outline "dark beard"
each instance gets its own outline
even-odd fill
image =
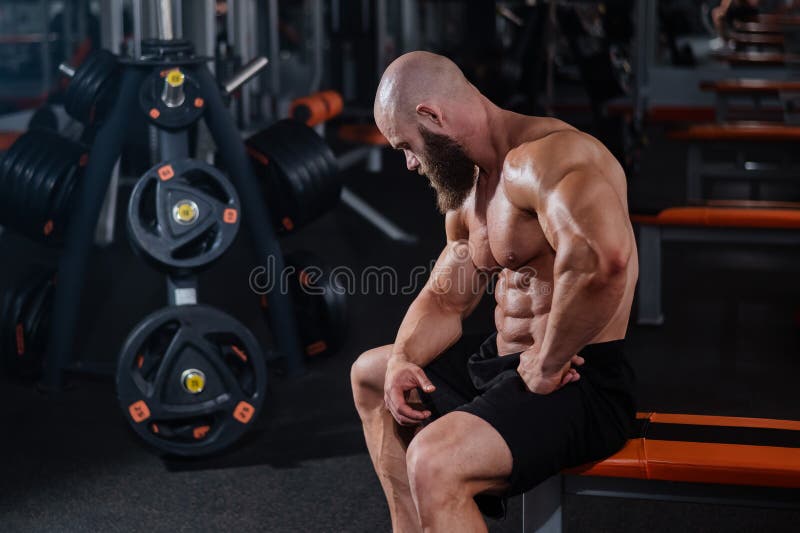
[[[468,158],[463,149],[457,142],[444,135],[434,133],[420,125],[419,131],[425,143],[424,157],[421,161],[424,173],[429,178],[431,187],[436,191],[438,207],[441,213],[461,207],[474,186],[476,177],[474,162]]]

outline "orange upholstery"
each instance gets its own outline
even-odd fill
[[[646,116],[647,120],[654,122],[696,122],[713,121],[715,118],[715,108],[708,106],[655,106],[648,108]],[[633,112],[633,107],[630,103],[624,102],[614,102],[606,106],[606,111],[609,115],[616,116],[620,115],[625,116],[630,116]]]
[[[729,141],[733,140],[746,141],[800,141],[800,126],[789,126],[777,123],[763,122],[733,122],[731,123],[719,124],[713,123],[692,125],[686,128],[668,133],[669,138],[680,140],[722,140]]]
[[[338,133],[339,138],[345,141],[359,144],[363,144],[389,146],[388,140],[381,134],[376,125],[372,124],[348,124],[339,128]]]
[[[656,215],[632,215],[631,220],[636,223],[649,225],[670,226],[690,226],[758,228],[800,229],[800,209],[739,208],[735,207],[704,207],[677,207],[665,209]]]
[[[341,95],[335,91],[330,90],[315,93],[293,100],[290,106],[289,113],[291,117],[302,121],[311,127],[332,119],[341,113],[343,108],[343,101]]]
[[[642,424],[639,436],[630,440],[619,452],[604,460],[569,470],[565,473],[585,475],[675,481],[800,488],[800,422],[785,420],[648,413],[641,413],[637,416]],[[692,432],[702,431],[702,440],[691,441],[684,438]],[[763,437],[765,445],[751,442]],[[784,441],[786,445],[775,445],[779,441]],[[677,438],[670,438],[670,433]]]
[[[705,81],[700,83],[700,89],[721,93],[768,93],[800,91],[800,81],[780,80],[754,79],[727,79],[729,80]]]

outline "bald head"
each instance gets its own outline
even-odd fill
[[[420,106],[440,109],[445,112],[459,104],[464,104],[477,97],[477,90],[471,85],[457,65],[444,56],[422,51],[416,51],[402,55],[390,64],[385,71],[378,86],[374,107],[375,120],[379,127],[386,126],[390,128],[398,122],[414,122],[420,114]]]

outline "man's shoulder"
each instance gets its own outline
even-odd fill
[[[509,151],[505,158],[501,178],[502,185],[510,201],[520,207],[531,209],[546,192],[553,189],[564,177],[574,171],[595,168],[608,164],[608,157],[613,158],[603,144],[592,136],[556,119],[552,119],[550,130],[521,143],[513,149]]]
[[[505,156],[504,169],[510,169],[531,166],[539,172],[549,170],[559,170],[567,166],[588,163],[595,160],[604,147],[598,140],[566,123],[556,119],[547,119],[550,121],[545,130],[532,131],[530,135],[520,137],[522,141]]]

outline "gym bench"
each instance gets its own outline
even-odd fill
[[[760,182],[766,181],[779,182],[796,182],[800,167],[792,158],[795,144],[800,140],[800,126],[794,126],[763,122],[742,122],[738,123],[719,124],[713,123],[692,125],[680,130],[673,131],[668,134],[671,139],[689,141],[687,156],[687,201],[692,202],[701,201],[704,197],[704,183],[706,179],[718,181],[742,181],[750,184],[749,198],[758,200],[760,193]],[[730,157],[714,162],[707,161],[705,151],[711,149],[735,151],[735,158]],[[762,156],[768,156],[766,160],[752,161],[747,158],[746,149],[754,149],[753,144]]]
[[[664,321],[661,298],[661,255],[663,242],[687,242],[747,244],[766,244],[800,246],[800,204],[778,203],[729,202],[727,206],[677,207],[666,209],[655,215],[632,215],[631,219],[638,227],[639,274],[637,323],[647,325],[661,325]],[[752,208],[753,204],[765,207]]]
[[[700,88],[705,91],[710,91],[715,93],[716,122],[723,123],[733,120],[771,120],[788,124],[800,124],[800,82],[787,80],[747,79],[729,79],[723,80],[701,82]],[[744,105],[734,106],[733,102],[745,100]],[[769,104],[764,105],[765,101]]]
[[[800,503],[795,492],[788,489],[800,489],[800,421],[754,418],[644,412],[637,414],[637,424],[632,437],[620,451],[604,460],[567,470],[549,479],[523,495],[523,533],[556,533],[562,531],[562,498],[564,493],[599,496],[731,504],[780,508],[799,508]]]

